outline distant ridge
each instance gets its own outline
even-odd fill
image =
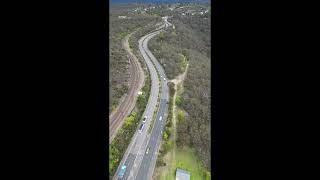
[[[162,3],[209,3],[212,1],[210,0],[111,0],[110,4],[118,4],[135,3],[153,3],[157,4]]]

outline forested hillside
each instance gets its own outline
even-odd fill
[[[196,149],[198,156],[209,170],[211,163],[211,157],[210,153],[211,149],[210,144],[211,139],[210,134],[210,129],[211,117],[210,113],[211,97],[211,57],[210,53],[211,49],[210,24],[210,15],[202,16],[183,16],[175,15],[168,20],[175,25],[175,29],[171,28],[150,41],[150,48],[154,54],[163,66],[166,72],[167,76],[171,79],[183,72],[187,63],[189,63],[189,69],[184,84],[184,91],[179,99],[179,103],[177,104],[182,110],[178,116],[179,121],[177,123],[177,147],[190,146]]]
[[[109,113],[111,113],[113,109],[117,107],[122,96],[127,93],[128,89],[129,81],[128,83],[129,75],[129,64],[127,56],[125,50],[122,48],[121,41],[126,35],[132,32],[136,29],[144,26],[154,20],[154,16],[146,14],[136,14],[132,13],[133,9],[136,5],[117,5],[111,7],[110,11],[109,20],[109,25],[110,29],[109,34],[109,58],[110,62],[109,73],[109,84],[110,90]]]

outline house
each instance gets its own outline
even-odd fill
[[[177,168],[176,173],[176,180],[190,180],[191,174],[187,171]]]

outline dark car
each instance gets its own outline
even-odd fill
[[[141,132],[144,126],[144,124],[143,122],[140,126],[139,130],[141,134]]]

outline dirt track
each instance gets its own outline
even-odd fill
[[[131,52],[131,50],[129,46],[128,40],[132,34],[132,33],[128,35],[122,40],[122,45],[125,50],[126,50],[128,59],[130,64],[130,76],[129,83],[130,81],[128,92],[125,96],[123,101],[119,104],[115,111],[109,116],[109,144],[111,143],[116,134],[117,130],[121,127],[123,123],[125,118],[130,114],[134,107],[136,102],[137,95],[140,89],[142,88],[144,80],[144,74],[139,62],[135,55]]]

